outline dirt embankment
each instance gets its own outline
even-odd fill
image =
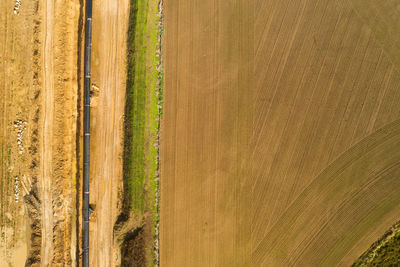
[[[90,266],[115,266],[121,258],[119,251],[114,245],[113,228],[119,208],[119,193],[122,181],[122,145],[124,101],[125,96],[126,64],[125,48],[128,17],[129,0],[102,0],[93,2],[92,59],[91,67],[92,71],[92,81],[94,92],[91,101],[91,134],[90,195],[90,202],[95,211],[92,215],[90,226]]]
[[[3,153],[1,153],[1,218],[0,222],[2,237],[0,244],[0,266],[19,266],[24,263],[28,266],[46,266],[71,265],[76,261],[75,226],[75,189],[76,157],[75,153],[77,96],[77,32],[80,7],[79,1],[19,1],[18,12],[13,13],[13,3],[0,3],[0,27],[1,31],[0,46],[0,60],[3,72],[0,76],[1,111],[1,144]]]
[[[45,59],[45,85],[46,95],[54,96],[49,101],[47,96],[44,105],[45,109],[43,135],[44,133],[42,157],[48,159],[43,161],[43,178],[44,184],[43,193],[45,197],[51,199],[51,206],[47,207],[51,212],[50,217],[52,222],[49,231],[53,237],[46,242],[53,241],[45,244],[54,250],[49,256],[49,263],[53,266],[60,263],[68,265],[73,263],[75,254],[73,240],[73,228],[75,208],[74,202],[75,198],[76,157],[75,150],[77,102],[77,33],[79,14],[79,1],[65,1],[55,1],[54,6],[47,4],[46,37],[45,49],[49,54]],[[47,178],[52,178],[50,183]],[[44,140],[49,140],[47,144]],[[46,187],[46,183],[51,186]],[[48,218],[41,217],[45,220]]]
[[[336,266],[349,265],[386,229],[397,220],[400,209],[399,150],[399,65],[399,35],[389,34],[400,31],[398,2],[389,0],[380,6],[376,1],[310,1],[237,1],[234,5],[223,0],[199,1],[166,1],[165,98],[161,154],[162,194],[161,213],[161,261],[163,266]]]

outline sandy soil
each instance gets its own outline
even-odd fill
[[[396,103],[400,98],[398,67],[374,29],[359,17],[360,9],[356,9],[349,3],[358,1],[320,1],[298,1],[293,7],[290,1],[271,1],[258,5],[255,17],[255,85],[256,89],[254,126],[252,163],[253,167],[252,226],[253,261],[255,265],[323,265],[350,264],[396,221],[394,214],[399,214],[398,199],[390,199],[394,190],[399,190],[399,185],[392,180],[398,167],[391,165],[397,156],[390,152],[391,147],[397,145],[398,135],[389,141],[384,138],[380,139],[379,148],[372,150],[372,144],[365,151],[359,143],[375,138],[378,130],[399,118],[400,106]],[[392,30],[400,29],[396,23],[388,23],[388,18],[380,15],[383,10],[394,10],[394,2],[378,11],[371,2],[361,5],[370,12],[369,17],[376,17],[376,22],[392,25]],[[297,232],[287,233],[289,240],[286,244],[276,242],[271,246],[272,237],[279,231],[284,241],[284,222],[295,221],[301,225]],[[340,165],[343,159],[353,158],[350,168]],[[312,202],[299,208],[305,195]],[[354,151],[364,152],[360,163]],[[374,191],[369,191],[366,180],[374,184]],[[383,213],[377,217],[372,216],[379,208]],[[312,222],[304,218],[312,214],[315,218]],[[338,174],[327,177],[332,170],[337,170]],[[387,176],[385,168],[395,171]],[[367,170],[373,171],[376,175],[373,179]],[[382,161],[373,158],[380,153]],[[389,132],[396,133],[396,128],[390,128]],[[346,178],[350,171],[353,175],[351,179]],[[336,181],[343,181],[340,185],[335,186]],[[278,251],[286,251],[285,256]],[[360,243],[361,238],[368,242]],[[308,232],[307,227],[314,228]],[[325,179],[332,180],[328,184]],[[293,215],[295,208],[298,213]],[[325,198],[331,193],[331,198]]]
[[[19,187],[19,202],[2,202],[5,214],[14,208],[7,221],[2,221],[1,226],[9,230],[0,246],[0,251],[8,251],[0,258],[2,263],[17,267],[26,262],[29,266],[57,266],[61,264],[71,265],[75,260],[75,256],[72,232],[75,220],[75,174],[76,158],[75,151],[77,92],[77,32],[79,12],[79,1],[33,1],[22,4],[17,14],[13,14],[11,2],[1,6],[0,10],[5,15],[1,22],[3,38],[1,38],[2,52],[1,63],[5,70],[0,80],[2,95],[9,97],[2,97],[2,123],[5,127],[2,137],[3,149],[12,156],[7,159],[6,154],[2,154],[1,161],[3,170],[1,180],[5,184],[12,176],[16,182],[12,186]],[[16,144],[17,129],[22,126],[14,125],[17,120],[22,120],[26,127],[22,142]],[[14,199],[14,192],[3,186],[2,199]],[[14,242],[4,242],[12,236]],[[18,257],[13,257],[13,253],[18,253]],[[18,262],[9,261],[15,258]],[[5,171],[11,167],[13,171]]]
[[[400,141],[398,129],[400,91],[398,35],[394,33],[400,30],[398,5],[394,0],[380,6],[373,1],[284,0],[258,1],[191,1],[165,1],[165,100],[161,139],[161,266],[282,266],[349,265],[398,219],[400,208],[398,173],[399,155],[394,152]]]
[[[122,187],[122,153],[123,119],[126,76],[126,58],[125,49],[129,7],[129,0],[123,0],[115,1],[111,0],[94,1],[93,14],[92,82],[100,89],[92,99],[91,122],[91,137],[90,202],[95,205],[95,215],[90,225],[90,266],[113,266],[120,261],[119,251],[118,247],[114,246],[113,229],[117,216],[120,211],[118,207],[118,194]]]
[[[54,31],[53,27],[54,21],[54,5],[53,1],[45,1],[44,4],[44,37],[44,83],[43,92],[45,96],[44,98],[43,111],[43,136],[41,154],[41,163],[42,177],[41,181],[42,197],[42,220],[43,224],[42,233],[42,265],[47,266],[51,261],[53,252],[52,241],[52,236],[53,216],[51,204],[52,204],[52,187],[51,183],[52,179],[52,160],[53,149],[52,145],[53,131],[54,107],[54,66],[53,39]]]
[[[43,65],[44,95],[42,104],[43,110],[43,137],[41,155],[41,170],[42,176],[40,181],[42,198],[42,256],[42,264],[54,266],[60,264],[72,264],[76,255],[71,248],[73,236],[72,230],[74,222],[75,200],[75,181],[76,144],[75,139],[76,135],[77,93],[77,49],[78,43],[76,30],[78,26],[79,10],[79,1],[46,1],[43,6],[44,16],[44,38]]]
[[[14,14],[13,10],[15,2],[11,1],[1,1],[0,6],[0,68],[1,72],[0,79],[0,143],[1,147],[0,160],[0,194],[1,198],[0,219],[0,228],[1,232],[0,243],[0,266],[23,266],[29,254],[31,239],[30,218],[25,197],[31,189],[34,173],[32,164],[35,157],[32,149],[36,147],[32,138],[32,133],[36,127],[34,119],[35,113],[38,108],[38,102],[35,98],[35,93],[38,89],[34,77],[35,65],[37,57],[33,56],[36,46],[35,42],[26,42],[27,38],[34,40],[37,36],[36,21],[39,17],[35,3],[29,2],[19,9],[18,14]]]
[[[74,265],[79,255],[76,233],[77,226],[76,193],[76,165],[76,149],[78,73],[78,51],[78,25],[81,7],[79,1],[49,1],[42,0],[23,5],[18,15],[12,13],[13,3],[0,4],[1,15],[1,54],[2,74],[0,78],[2,119],[1,186],[1,227],[2,231],[0,263],[18,267],[29,257],[28,262],[32,265],[39,264],[43,266]],[[118,248],[114,252],[113,227],[118,213],[117,198],[122,179],[122,134],[125,87],[125,48],[128,12],[128,0],[96,2],[94,7],[93,52],[93,82],[101,89],[93,100],[92,125],[92,164],[91,202],[97,206],[91,233],[91,262],[93,266],[110,266],[118,262]],[[22,145],[16,143],[18,129],[12,125],[18,119],[26,121],[27,127]],[[17,182],[19,186],[19,202],[13,201]],[[20,156],[17,151],[23,145],[26,151]],[[27,39],[33,42],[20,42]]]

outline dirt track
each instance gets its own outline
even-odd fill
[[[398,219],[400,208],[399,190],[400,128],[400,62],[398,40],[400,10],[396,1],[390,0],[381,6],[370,0],[303,0],[233,1],[167,0],[165,4],[165,106],[161,142],[161,266],[303,266],[349,264]],[[0,2],[0,128],[1,146],[0,265],[21,265],[27,256],[31,266],[74,265],[76,261],[75,210],[77,83],[79,1],[38,0],[24,3],[18,15],[13,15],[13,2]],[[95,211],[90,224],[90,266],[115,266],[121,258],[113,236],[113,227],[120,210],[119,196],[122,185],[122,147],[126,60],[125,49],[129,0],[95,0],[93,19],[92,81],[98,89],[92,97],[91,162],[91,202]],[[24,139],[18,143],[23,125],[27,125]]]
[[[120,259],[119,250],[114,248],[113,229],[119,211],[117,198],[122,186],[122,156],[123,116],[125,101],[126,63],[126,37],[129,9],[129,0],[123,0],[115,1],[111,0],[94,1],[93,12],[92,82],[100,89],[92,99],[91,122],[91,137],[90,202],[96,205],[95,215],[90,224],[90,266],[114,266]]]
[[[76,188],[76,137],[78,77],[78,23],[80,7],[80,1],[62,1],[41,0],[23,5],[18,16],[12,13],[13,3],[1,4],[1,54],[2,74],[0,78],[2,113],[1,127],[4,131],[1,135],[1,187],[1,230],[7,238],[0,241],[0,265],[22,263],[29,256],[29,264],[39,264],[43,266],[72,265],[78,260],[76,252],[79,245],[76,234]],[[92,123],[92,142],[91,203],[96,205],[96,215],[91,224],[91,263],[94,267],[115,265],[119,250],[113,251],[113,227],[118,213],[117,198],[122,181],[122,134],[125,85],[125,42],[127,28],[128,0],[118,2],[112,1],[95,2],[94,12],[92,80],[100,89],[93,98]],[[17,119],[26,120],[27,129],[22,144],[16,144],[17,128],[12,125]],[[19,157],[18,149],[23,146],[26,151]],[[33,38],[24,48],[22,40]],[[11,201],[19,195],[19,202]],[[14,197],[17,185],[19,191]]]
[[[78,24],[79,8],[79,1],[32,1],[21,6],[17,14],[13,14],[12,4],[1,5],[1,11],[5,13],[6,19],[1,21],[4,34],[4,40],[1,60],[5,70],[14,70],[1,76],[2,94],[5,93],[10,97],[2,98],[2,104],[8,107],[6,113],[2,113],[5,124],[10,125],[8,137],[2,136],[3,147],[11,156],[7,161],[6,157],[1,157],[2,168],[12,166],[16,174],[3,172],[0,180],[5,181],[14,176],[16,192],[4,187],[1,193],[3,199],[13,199],[12,195],[19,195],[19,201],[3,203],[7,210],[15,210],[9,218],[9,223],[2,221],[1,226],[7,229],[8,225],[14,225],[15,235],[9,232],[7,236],[13,236],[14,241],[0,244],[1,251],[6,247],[8,257],[18,252],[16,259],[31,266],[56,266],[61,263],[68,265],[74,264],[76,246],[72,232],[75,227],[75,180],[76,164],[75,145],[77,89],[77,36],[76,29]],[[11,127],[17,119],[25,121],[26,128],[23,141],[14,146],[14,133]],[[15,266],[16,262],[2,255],[0,263]],[[25,244],[25,255],[21,254],[18,244]],[[26,229],[26,233],[21,236],[21,232]]]
[[[76,245],[74,241],[75,213],[75,198],[76,146],[77,86],[77,36],[76,29],[78,25],[79,1],[63,1],[57,2],[47,1],[43,3],[44,19],[44,26],[43,77],[44,83],[42,103],[43,111],[42,154],[41,165],[42,176],[40,192],[42,193],[42,220],[42,237],[42,264],[54,266],[60,263],[71,264],[75,261],[75,253]]]
[[[41,154],[41,163],[42,177],[41,181],[42,217],[42,263],[44,266],[48,266],[51,262],[53,251],[52,241],[53,227],[52,196],[52,186],[51,182],[52,178],[53,146],[52,147],[53,133],[54,105],[54,67],[53,38],[54,32],[53,28],[54,20],[54,6],[53,1],[46,1],[44,4],[44,8],[43,12],[44,16],[44,36],[44,81],[43,94],[45,94],[43,108],[43,134]]]

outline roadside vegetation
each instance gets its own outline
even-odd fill
[[[158,218],[159,163],[158,158],[161,103],[161,65],[160,48],[161,21],[159,0],[131,0],[127,44],[127,77],[126,94],[123,165],[124,177],[124,191],[122,212],[116,224],[116,231],[120,230],[130,221],[135,220],[133,229],[129,229],[123,236],[121,253],[127,258],[138,259],[134,264],[144,264],[148,266],[158,265]],[[144,255],[137,255],[138,251],[142,251]]]
[[[376,242],[352,265],[352,267],[369,266],[400,266],[400,221],[389,230],[385,233],[383,237]]]

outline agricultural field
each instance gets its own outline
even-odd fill
[[[129,0],[106,0],[102,1],[93,1],[92,59],[91,70],[92,83],[90,129],[91,138],[90,143],[90,203],[94,212],[91,214],[89,238],[89,266],[113,266],[121,260],[120,252],[114,241],[114,224],[120,211],[118,195],[121,195],[122,181],[122,157],[123,145],[122,141],[123,131],[126,70],[125,65],[126,60],[125,56],[126,50],[125,44],[129,10]],[[83,90],[81,95],[83,100]],[[84,40],[84,34],[81,39]],[[83,101],[81,103],[83,108]]]
[[[0,2],[0,266],[83,266],[83,194],[83,157],[84,89],[90,89],[90,191],[89,266],[372,266],[399,265],[400,172],[400,3],[396,0],[230,0],[93,0],[92,27],[87,26],[86,11],[91,2],[84,0],[17,0]],[[84,87],[85,51],[91,46],[90,88]],[[92,45],[85,44],[85,32],[91,29]]]
[[[165,61],[164,115],[161,131],[161,266],[349,266],[397,221],[400,215],[400,131],[400,94],[399,57],[400,7],[398,1],[330,1],[326,0],[210,1],[165,1]]]

